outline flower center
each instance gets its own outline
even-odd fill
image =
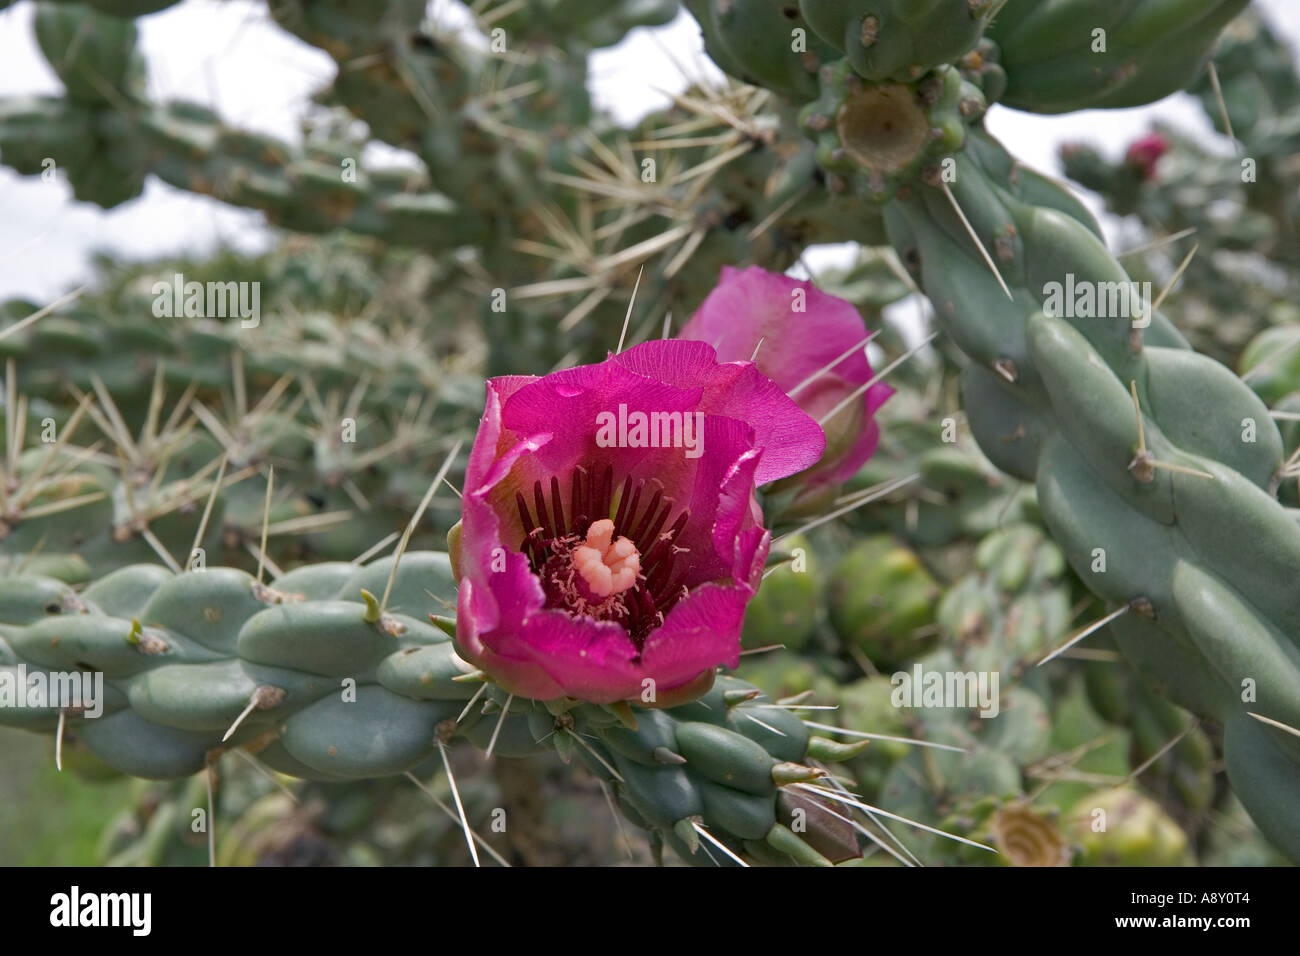
[[[625,591],[634,585],[640,572],[640,553],[627,537],[620,536],[616,541],[612,541],[614,526],[611,519],[601,519],[592,523],[587,532],[585,544],[577,546],[572,553],[572,562],[590,590],[601,597],[607,597]]]
[[[520,546],[546,592],[546,606],[623,625],[638,648],[687,590],[682,583],[684,574],[675,574],[675,558],[685,549],[676,545],[690,516],[684,509],[668,527],[675,505],[657,481],[626,479],[615,500],[612,467],[607,467],[598,481],[585,468],[577,467],[570,477],[569,510],[565,513],[559,478],[551,477],[549,502],[541,481],[534,482],[532,510],[522,493],[516,493],[516,502],[525,536]]]

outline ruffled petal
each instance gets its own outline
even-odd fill
[[[754,429],[755,445],[763,450],[763,460],[755,479],[761,484],[776,480],[806,469],[820,460],[825,447],[825,437],[818,426],[780,387],[765,376],[753,363],[746,361],[720,362],[712,346],[700,341],[655,340],[628,349],[610,360],[652,380],[668,382],[683,389],[698,389],[701,393],[697,408],[704,413],[722,415],[746,422]]]
[[[854,305],[817,288],[813,283],[753,267],[742,270],[723,266],[720,281],[682,331],[681,338],[697,339],[713,346],[722,361],[739,361],[755,356],[756,369],[787,393],[797,389],[792,397],[811,419],[818,421],[874,376],[863,348],[853,348],[866,338],[866,326]],[[820,463],[801,479],[810,488],[844,482],[874,454],[880,433],[873,416],[894,390],[881,382],[867,389],[858,402],[826,422],[826,451]]]
[[[724,265],[719,282],[681,332],[679,338],[705,341],[715,348],[720,361],[738,361],[753,358],[760,372],[788,392],[866,337],[866,325],[854,305],[819,289],[815,284],[753,266],[740,270]],[[857,386],[871,377],[871,369],[863,350],[856,350],[835,365],[833,372]]]

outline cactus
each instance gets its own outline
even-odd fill
[[[207,560],[253,568],[264,515],[268,469],[275,467],[271,536],[276,561],[353,559],[385,531],[401,531],[452,441],[433,429],[467,419],[478,398],[464,371],[473,338],[437,327],[437,315],[461,302],[455,288],[425,298],[444,276],[403,251],[373,259],[355,241],[302,242],[293,250],[252,258],[230,256],[206,263],[180,259],[105,270],[98,289],[0,342],[0,355],[12,362],[3,380],[29,403],[25,427],[12,432],[13,486],[0,504],[0,534],[6,566],[63,563],[44,572],[82,582],[91,562],[100,576],[118,566],[162,557],[144,534],[147,529],[177,563],[185,564],[223,455],[227,461],[222,492],[213,499],[203,546]],[[243,329],[238,319],[153,319],[154,288],[160,283],[169,301],[177,276],[202,283],[214,276],[262,284],[263,324]],[[351,316],[369,299],[402,304],[400,323],[354,322]],[[20,320],[36,311],[33,304],[12,300],[0,312]],[[409,288],[393,283],[388,272],[409,269]],[[306,315],[270,319],[290,302]],[[436,538],[423,528],[414,537],[417,546],[431,546]],[[97,440],[106,454],[86,459]]]
[[[1300,327],[1293,324],[1279,326],[1263,331],[1247,345],[1240,358],[1240,368],[1243,376],[1249,376],[1252,387],[1263,400],[1274,405],[1300,390],[1300,343]]]
[[[979,671],[996,671],[1011,679],[1036,662],[1065,635],[1072,615],[1072,596],[1063,554],[1037,525],[1013,524],[988,534],[980,543],[973,556],[974,571],[948,587],[935,613],[950,646],[960,647],[963,667]]]
[[[935,66],[952,63],[977,44],[997,5],[989,0],[927,0],[921,3],[897,0],[866,4],[843,0],[801,0],[799,7],[812,29],[845,57],[858,75],[872,82],[905,82],[915,80]]]
[[[72,100],[96,106],[117,106],[121,101],[139,98],[143,92],[144,66],[136,47],[137,32],[133,20],[103,14],[86,5],[38,3],[35,21],[36,36],[42,52],[53,67]]]
[[[937,583],[908,549],[900,547],[888,535],[868,537],[840,559],[832,573],[829,588],[830,619],[844,645],[853,652],[862,654],[881,670],[890,670],[934,646],[938,634],[932,626],[935,602],[939,591]]]
[[[1197,268],[1187,270],[1168,300],[1179,312],[1179,327],[1197,349],[1232,365],[1248,341],[1268,326],[1296,322],[1291,281],[1259,282],[1260,260],[1288,273],[1300,262],[1300,243],[1295,230],[1297,178],[1291,159],[1296,149],[1296,68],[1290,49],[1256,17],[1243,14],[1226,29],[1215,60],[1222,105],[1208,74],[1200,75],[1192,85],[1209,123],[1238,139],[1238,156],[1216,155],[1199,137],[1189,136],[1165,124],[1156,124],[1151,133],[1129,146],[1122,160],[1108,162],[1089,144],[1071,144],[1061,150],[1064,169],[1071,178],[1101,193],[1114,212],[1138,216],[1151,240],[1147,249],[1124,259],[1129,270],[1164,283],[1178,261],[1162,240],[1196,230]]]
[[[1113,788],[1090,796],[1080,801],[1072,810],[1073,825],[1069,832],[1081,849],[1083,865],[1130,866],[1138,865],[1161,866],[1187,865],[1190,859],[1190,849],[1187,836],[1161,809],[1157,803],[1128,788]]]
[[[821,96],[801,110],[800,122],[817,142],[817,161],[828,170],[857,173],[853,180],[872,201],[883,202],[893,198],[901,188],[923,177],[938,177],[939,161],[964,146],[966,127],[963,117],[981,116],[986,106],[982,93],[955,68],[947,65],[909,84],[864,84],[845,60],[822,70]]]
[[[707,53],[723,70],[749,83],[772,89],[792,98],[811,98],[817,90],[816,74],[824,62],[835,57],[836,51],[815,34],[809,35],[805,14],[797,4],[780,4],[765,0],[689,0],[686,4],[700,26]]]
[[[175,4],[178,0],[85,0],[84,5],[82,0],[49,0],[47,6],[87,6],[100,13],[120,18],[131,18],[143,16],[161,11]],[[13,0],[5,0],[0,7],[8,6]]]
[[[100,865],[198,866],[207,863],[209,828],[214,832],[217,866],[338,866],[471,864],[461,823],[453,807],[459,795],[468,820],[481,829],[475,838],[481,852],[502,864],[540,865],[598,863],[613,858],[623,842],[638,863],[649,863],[648,851],[626,839],[619,819],[610,814],[598,782],[556,762],[538,758],[498,761],[493,774],[476,751],[463,747],[452,754],[459,782],[454,796],[438,757],[412,768],[411,775],[423,783],[415,788],[405,776],[327,785],[266,772],[248,761],[223,762],[216,777],[214,821],[195,826],[209,812],[204,776],[172,781],[134,781],[126,802],[102,830],[93,859]],[[509,826],[504,828],[481,825],[508,808]],[[520,783],[532,788],[532,799],[519,791]],[[65,768],[77,751],[64,752]]]
[[[1089,0],[1008,0],[998,14],[988,36],[999,46],[1000,61],[1009,78],[1002,102],[1011,107],[1041,113],[1059,113],[1083,109],[1130,107],[1152,102],[1185,87],[1201,68],[1219,31],[1246,6],[1248,0],[1124,0],[1101,7]]]
[[[1043,518],[1088,588],[1129,611],[1111,626],[1124,652],[1143,674],[1167,687],[1175,699],[1226,724],[1225,746],[1230,779],[1252,778],[1242,799],[1279,844],[1300,850],[1287,797],[1300,771],[1295,739],[1252,718],[1240,699],[1245,679],[1265,686],[1259,707],[1294,723],[1293,702],[1300,699],[1293,653],[1300,614],[1285,582],[1300,562],[1300,532],[1269,493],[1282,459],[1280,438],[1263,404],[1226,369],[1191,352],[1161,313],[1144,330],[1123,317],[1067,320],[1043,312],[1049,283],[1065,281],[1067,272],[1093,282],[1127,282],[1127,276],[1085,225],[1047,204],[1019,201],[1005,187],[1012,161],[984,137],[958,158],[958,179],[952,192],[985,248],[995,250],[998,278],[981,262],[950,204],[933,189],[887,209],[890,232],[936,307],[936,317],[974,361],[962,377],[972,430],[991,460],[1012,474],[1036,479]],[[1219,561],[1225,528],[1247,555],[1247,565]],[[1261,428],[1256,442],[1241,441],[1245,418]],[[1223,627],[1238,635],[1231,648],[1213,637]],[[1008,299],[999,281],[1019,290]],[[1110,563],[1101,573],[1097,548]]]
[[[1111,663],[1089,663],[1084,673],[1090,700],[1106,720],[1132,730],[1131,763],[1149,768],[1141,780],[1149,792],[1160,795],[1164,806],[1181,808],[1184,823],[1188,824],[1210,807],[1216,795],[1213,767],[1216,752],[1208,734],[1186,712],[1137,683],[1127,668]]]
[[[0,667],[105,671],[107,715],[5,708],[0,719],[60,735],[65,762],[165,778],[221,769],[222,862],[371,860],[384,851],[329,822],[351,806],[382,807],[403,773],[426,777],[497,754],[498,789],[562,815],[572,793],[537,796],[551,750],[587,769],[588,799],[605,787],[624,816],[690,862],[929,862],[1041,864],[1135,862],[1229,859],[1219,827],[1250,832],[1214,775],[1219,763],[1265,836],[1297,860],[1299,612],[1292,585],[1300,559],[1295,455],[1300,397],[1289,349],[1292,290],[1256,282],[1242,261],[1295,268],[1294,65],[1276,36],[1246,17],[1227,29],[1214,76],[1201,71],[1216,36],[1245,0],[1007,0],[691,0],[717,65],[751,86],[695,87],[627,130],[600,115],[586,89],[588,53],[678,12],[670,0],[473,5],[483,45],[448,30],[419,3],[271,2],[273,22],[329,55],[340,71],[317,95],[300,144],[236,127],[197,103],[148,101],[131,18],[168,7],[158,0],[38,3],[35,32],[65,94],[0,100],[0,160],[27,176],[62,170],[78,199],[110,207],[139,194],[146,176],[252,210],[291,233],[271,257],[175,263],[190,279],[267,281],[266,321],[251,344],[236,325],[192,315],[151,322],[150,297],[173,263],[127,268],[40,318],[39,302],[0,303],[6,437],[0,493]],[[944,336],[917,352],[892,319],[878,340],[899,393],[881,415],[880,453],[843,487],[845,508],[891,489],[828,527],[796,530],[804,571],[774,561],[748,610],[743,641],[757,653],[700,699],[661,709],[521,700],[463,663],[446,638],[455,586],[432,538],[448,524],[444,495],[407,524],[431,474],[480,408],[480,376],[539,372],[605,354],[626,317],[625,348],[671,332],[707,297],[724,265],[788,269],[809,245],[852,239],[866,247],[848,272],[815,277],[877,314],[919,285]],[[982,127],[989,104],[1048,112],[1146,103],[1186,86],[1220,124],[1217,90],[1258,180],[1165,126],[1112,164],[1084,146],[1069,150],[1066,170],[1159,238],[1195,226],[1203,257],[1184,275],[1163,245],[1116,262],[1078,198],[1015,161]],[[105,845],[104,860],[175,862],[204,856],[182,824],[202,788],[193,780],[147,790]],[[887,669],[916,667],[1002,676],[999,717],[894,705]],[[984,846],[909,834],[905,853],[872,852],[842,819],[850,806],[820,765],[836,759],[868,799]],[[1150,320],[1063,314],[1050,283],[1172,282],[1183,277]],[[301,812],[217,760],[227,747],[245,750],[313,796],[337,782],[324,816]],[[1094,644],[1034,669],[1074,623],[1104,614],[1079,584],[1113,608]],[[461,822],[444,816],[411,836],[410,860],[447,859]],[[804,706],[838,706],[826,725],[886,735],[863,749],[794,716]],[[370,139],[413,152],[417,169],[359,163]],[[406,529],[405,556],[364,563],[376,536]],[[457,795],[472,818],[494,786],[480,777]],[[341,419],[366,423],[360,444],[339,437]],[[195,543],[211,558],[204,571],[181,569]],[[1248,384],[1186,347],[1188,342],[1241,370]],[[1114,818],[1107,835],[1089,828],[1097,807]],[[1239,859],[1270,858],[1253,833]]]
[[[955,176],[919,180],[884,209],[890,239],[935,306],[937,322],[972,360],[962,377],[972,432],[995,464],[1016,476],[1036,480],[1043,517],[1074,568],[1091,589],[1124,609],[1110,628],[1142,672],[1168,686],[1175,698],[1226,723],[1225,750],[1230,779],[1253,781],[1243,799],[1272,837],[1295,855],[1300,845],[1288,796],[1300,773],[1300,751],[1287,733],[1256,720],[1240,700],[1242,685],[1265,680],[1270,718],[1295,727],[1300,690],[1293,636],[1300,627],[1300,611],[1287,593],[1288,570],[1300,565],[1300,533],[1272,496],[1281,469],[1281,440],[1262,403],[1221,366],[1193,354],[1163,314],[1136,325],[1123,316],[1065,319],[1048,297],[1053,282],[1126,283],[1129,278],[1096,238],[1096,226],[1067,192],[1025,172],[975,123],[954,163]],[[1152,99],[1189,80],[1219,27],[1241,8],[1240,2],[1142,5],[1106,12],[1104,25],[1087,4],[1009,4],[992,35],[1009,82],[1002,102],[1044,110],[1127,105]],[[1105,60],[1089,60],[1082,25],[1107,31]],[[1217,561],[1224,527],[1234,529],[1244,565]],[[1214,635],[1227,627],[1242,635],[1231,647]],[[873,164],[860,162],[858,176],[872,188]],[[1138,45],[1143,49],[1143,67],[1128,66]],[[1155,539],[1163,561],[1149,564]]]
[[[775,566],[746,610],[742,640],[743,647],[756,648],[779,644],[796,651],[808,644],[817,629],[819,612],[822,602],[822,571],[808,540],[796,536],[787,542],[792,562]]]
[[[1167,243],[1196,232],[1198,269],[1188,269],[1166,301],[1179,310],[1179,328],[1198,350],[1232,364],[1250,339],[1267,326],[1294,321],[1295,310],[1286,291],[1258,281],[1254,273],[1256,255],[1280,269],[1292,269],[1298,260],[1288,186],[1296,183],[1281,163],[1269,162],[1261,144],[1248,143],[1244,148],[1261,159],[1214,158],[1195,140],[1160,124],[1153,133],[1131,144],[1121,160],[1108,163],[1088,144],[1071,144],[1061,150],[1066,175],[1106,196],[1107,205],[1119,214],[1137,214],[1154,244],[1125,260],[1134,278],[1167,283],[1178,263]],[[1268,163],[1269,170],[1247,172],[1244,164]]]
[[[810,734],[801,721],[746,683],[724,676],[704,698],[664,710],[616,711],[585,705],[553,708],[489,691],[477,708],[481,675],[458,657],[442,629],[403,612],[427,605],[426,590],[450,594],[454,586],[446,554],[407,553],[396,573],[392,557],[359,568],[345,563],[302,566],[269,586],[236,569],[212,568],[175,575],[158,566],[128,566],[75,594],[52,578],[12,577],[6,585],[33,596],[23,603],[6,602],[3,652],[7,669],[102,671],[105,676],[104,715],[96,719],[66,714],[67,736],[119,771],[150,778],[182,777],[205,768],[227,749],[242,746],[272,770],[310,779],[345,780],[402,773],[459,737],[506,757],[558,750],[566,760],[575,756],[610,785],[626,817],[690,859],[706,863],[710,846],[768,861],[827,864],[859,855],[856,840],[802,786],[822,775],[805,761],[837,758],[839,745]],[[5,722],[51,733],[61,721],[58,710],[8,706]],[[810,827],[805,842],[787,824],[806,817]],[[382,608],[373,594],[385,594],[391,603]]]
[[[506,12],[504,16],[493,19],[493,25],[504,29],[508,36],[520,37],[526,42],[554,43],[592,49],[614,45],[633,27],[657,26],[669,23],[678,12],[679,4],[673,0],[544,0]]]

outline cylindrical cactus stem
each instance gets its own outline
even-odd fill
[[[67,90],[70,99],[89,105],[117,108],[142,96],[144,91],[144,61],[136,48],[137,30],[133,20],[105,14],[83,4],[41,2],[36,5],[35,32],[40,49]]]
[[[455,587],[447,554],[414,552],[359,567],[341,562],[302,566],[267,585],[240,570],[216,567],[177,574],[148,564],[125,567],[76,594],[57,581],[32,576],[13,578],[0,592],[0,670],[10,683],[25,675],[79,675],[79,700],[0,701],[0,723],[61,735],[122,772],[149,778],[181,777],[205,769],[228,748],[242,748],[276,771],[309,779],[334,781],[400,774],[460,738],[504,758],[556,750],[566,761],[576,757],[609,786],[626,816],[696,863],[723,865],[739,861],[838,862],[861,854],[845,808],[830,813],[824,771],[812,763],[850,757],[856,750],[816,743],[800,718],[745,682],[721,675],[704,697],[664,709],[594,705],[565,699],[543,703],[507,695],[459,657],[441,622],[422,619],[429,593],[452,594]]]
[[[1191,351],[1165,316],[1151,313],[1152,294],[1134,286],[1088,225],[1066,214],[1067,200],[1044,201],[1052,187],[1041,181],[1032,199],[1016,197],[1014,164],[981,134],[982,148],[958,155],[956,182],[918,188],[885,209],[892,240],[934,305],[936,321],[973,360],[962,378],[971,431],[993,463],[1019,477],[1035,480],[1044,521],[1084,585],[1117,608],[1110,629],[1138,672],[1187,708],[1224,724],[1228,777],[1261,829],[1287,853],[1300,860],[1300,738],[1285,728],[1300,728],[1300,593],[1293,587],[1300,564],[1300,527],[1273,496],[1282,463],[1282,443],[1265,404],[1224,366]]]
[[[1007,90],[1001,101],[1014,108],[1041,113],[1060,113],[1092,108],[1125,108],[1153,102],[1187,86],[1203,66],[1221,28],[1245,8],[1249,0],[1119,0],[1103,4],[1092,0],[1007,0],[989,29],[989,35],[999,46],[1001,63],[1007,74]]]

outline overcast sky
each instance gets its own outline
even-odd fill
[[[88,252],[103,247],[128,258],[211,248],[223,244],[250,251],[266,247],[269,238],[260,214],[176,190],[151,177],[142,196],[109,212],[73,200],[66,182],[47,183],[0,168],[0,299],[21,295],[48,301],[88,277]],[[330,81],[335,71],[332,59],[276,27],[263,3],[246,0],[187,0],[176,6],[139,20],[153,99],[181,97],[209,104],[230,123],[293,139],[310,94]],[[721,76],[705,57],[695,22],[685,13],[664,28],[634,30],[621,45],[596,53],[592,59],[593,92],[598,104],[628,122],[669,102],[662,91],[686,86],[683,69],[694,76]],[[1028,164],[1057,173],[1056,147],[1064,140],[1091,140],[1114,156],[1158,117],[1215,136],[1196,103],[1181,93],[1145,108],[1040,117],[995,107],[988,117],[988,127]],[[0,12],[0,98],[21,94],[59,94],[62,87],[35,45],[32,28],[34,5],[25,0]],[[1296,46],[1300,49],[1300,0],[1254,0]],[[429,10],[440,20],[456,16],[460,6],[450,0],[433,0]],[[843,258],[845,249],[809,257],[814,267]]]

